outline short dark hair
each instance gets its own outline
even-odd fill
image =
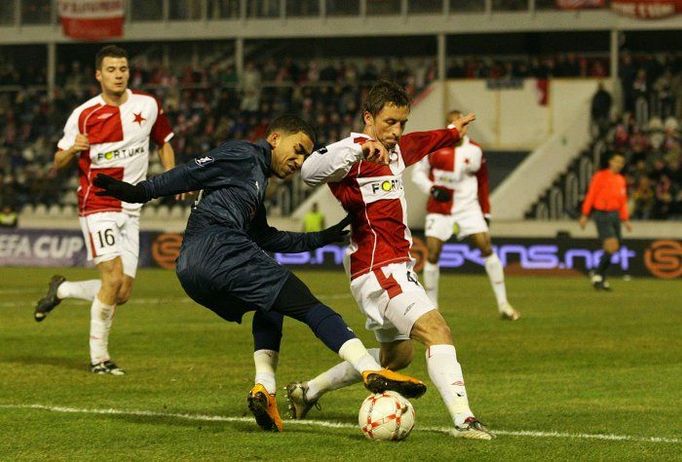
[[[409,97],[405,91],[401,86],[394,82],[386,80],[381,80],[371,88],[363,104],[362,110],[368,112],[374,117],[388,104],[392,104],[399,107],[410,107],[410,101]]]
[[[607,161],[609,161],[615,157],[617,156],[624,157],[622,158],[626,159],[626,157],[625,153],[617,151],[614,151],[610,153],[609,154],[607,157]]]
[[[126,51],[122,48],[116,45],[107,45],[99,50],[96,55],[96,68],[97,70],[101,69],[103,60],[105,57],[124,58],[128,59],[128,55]]]
[[[292,134],[300,132],[304,133],[310,138],[314,146],[316,143],[316,134],[314,128],[307,122],[299,116],[292,114],[283,114],[273,119],[268,126],[266,133],[266,137],[275,131],[282,131],[288,134]]]
[[[448,119],[456,114],[459,116],[460,116],[463,114],[461,110],[457,109],[451,109],[447,114],[446,119]]]

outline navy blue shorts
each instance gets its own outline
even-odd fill
[[[621,223],[618,211],[609,211],[593,210],[592,217],[597,227],[599,239],[603,241],[608,238],[616,238],[620,243],[621,239]]]
[[[280,265],[270,256],[261,249],[244,233],[232,229],[224,232],[193,238],[188,242],[184,242],[177,262],[176,273],[187,295],[196,302],[210,309],[224,319],[233,322],[240,322],[245,312],[257,310],[269,311],[292,272]]]

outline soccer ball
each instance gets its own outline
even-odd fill
[[[377,440],[388,440],[397,441],[405,439],[411,433],[415,420],[415,412],[411,403],[399,393],[391,391],[370,395],[364,400],[359,411],[358,422],[363,433],[368,439]]]

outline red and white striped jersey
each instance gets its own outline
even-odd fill
[[[347,269],[351,279],[391,263],[407,261],[411,258],[409,253],[412,243],[411,234],[407,224],[407,212],[402,175],[405,168],[417,162],[427,154],[443,147],[452,145],[458,141],[460,135],[455,128],[422,132],[414,132],[403,136],[399,144],[390,155],[390,165],[383,165],[363,160],[362,143],[371,137],[365,134],[353,133],[349,137],[316,151],[304,162],[301,172],[302,178],[309,186],[327,182],[332,192],[352,218],[351,243],[347,252]]]
[[[80,133],[88,136],[90,148],[80,153],[79,162],[79,171],[80,183],[78,188],[79,214],[83,216],[99,212],[125,211],[132,214],[138,214],[142,204],[129,204],[108,196],[95,196],[96,188],[92,183],[93,178],[101,172],[135,185],[146,178],[149,160],[150,138],[159,146],[169,141],[173,136],[168,120],[157,100],[150,95],[128,89],[128,99],[120,106],[108,105],[100,94],[84,103],[72,112],[64,128],[64,134],[58,143],[58,150],[66,150],[74,144],[76,136]]]
[[[452,193],[452,199],[447,202],[436,201],[430,194],[427,204],[427,212],[449,215],[457,211],[480,206],[482,214],[490,214],[488,172],[487,163],[480,146],[465,136],[460,146],[449,146],[437,150],[422,159],[415,167],[412,174],[412,180],[424,193],[429,194],[433,186],[440,187]]]

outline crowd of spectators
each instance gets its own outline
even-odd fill
[[[240,79],[230,59],[171,69],[153,61],[138,57],[132,59],[130,87],[144,89],[156,95],[162,102],[176,134],[173,142],[178,162],[183,162],[231,138],[254,139],[262,136],[272,115],[284,112],[301,113],[318,128],[318,144],[324,144],[361,129],[360,105],[370,85],[381,77],[397,80],[414,96],[438,76],[434,59],[414,58],[362,58],[296,60],[288,58],[267,58],[247,61]],[[0,141],[1,205],[9,203],[19,209],[27,204],[76,204],[74,171],[55,172],[50,168],[54,150],[67,117],[74,107],[99,92],[92,65],[74,62],[69,65],[58,64],[56,76],[57,90],[49,100],[44,87],[45,78],[33,69],[17,69],[10,65],[0,66]],[[620,72],[626,117],[612,126],[606,121],[601,132],[616,149],[625,152],[630,159],[628,173],[632,191],[634,216],[638,218],[663,218],[677,215],[680,198],[680,145],[678,121],[682,120],[682,61],[679,56],[623,55]],[[574,54],[559,54],[542,58],[452,58],[448,71],[450,77],[490,79],[603,76],[608,68],[605,58],[581,56]],[[151,175],[162,171],[158,159],[152,156]],[[646,201],[647,191],[652,191],[654,200]]]
[[[399,81],[412,96],[436,77],[435,63],[421,59],[368,59],[299,61],[290,59],[272,60],[248,61],[240,80],[233,64],[224,61],[201,67],[187,66],[171,70],[159,64],[132,59],[130,87],[143,89],[156,95],[162,103],[175,133],[173,143],[178,162],[183,162],[231,138],[254,139],[262,137],[272,115],[287,112],[300,113],[318,128],[318,144],[324,144],[361,129],[360,104],[368,89],[380,77]],[[7,66],[0,74],[9,78],[0,81],[0,85],[10,85],[0,92],[0,120],[4,121],[0,129],[0,172],[2,176],[1,202],[20,208],[27,204],[74,205],[76,180],[72,170],[56,172],[50,168],[53,154],[67,117],[76,105],[99,93],[99,87],[91,77],[94,73],[93,66],[75,62],[68,66],[59,64],[56,75],[57,88],[51,102],[48,98],[42,81],[37,81]],[[151,156],[150,175],[161,173],[161,166],[156,156]]]
[[[606,143],[609,151],[623,153],[627,161],[624,171],[629,191],[629,209],[633,219],[682,219],[682,140],[680,122],[682,118],[682,57],[671,55],[636,55],[624,54],[621,60],[619,69],[622,98],[622,113],[610,124],[608,119],[612,112],[612,97],[601,85],[592,101],[592,116],[599,135]]]
[[[623,173],[626,178],[629,196],[629,210],[633,219],[653,219],[657,220],[672,219],[682,220],[682,139],[679,120],[671,116],[664,120],[653,116],[645,127],[641,127],[631,113],[627,113],[604,135],[610,150],[624,154],[627,160]]]
[[[623,98],[624,111],[634,114],[635,122],[640,128],[646,127],[651,116],[665,119],[671,116],[682,119],[682,54],[654,55],[649,54],[633,55],[626,53],[622,57],[619,67],[619,74]]]

